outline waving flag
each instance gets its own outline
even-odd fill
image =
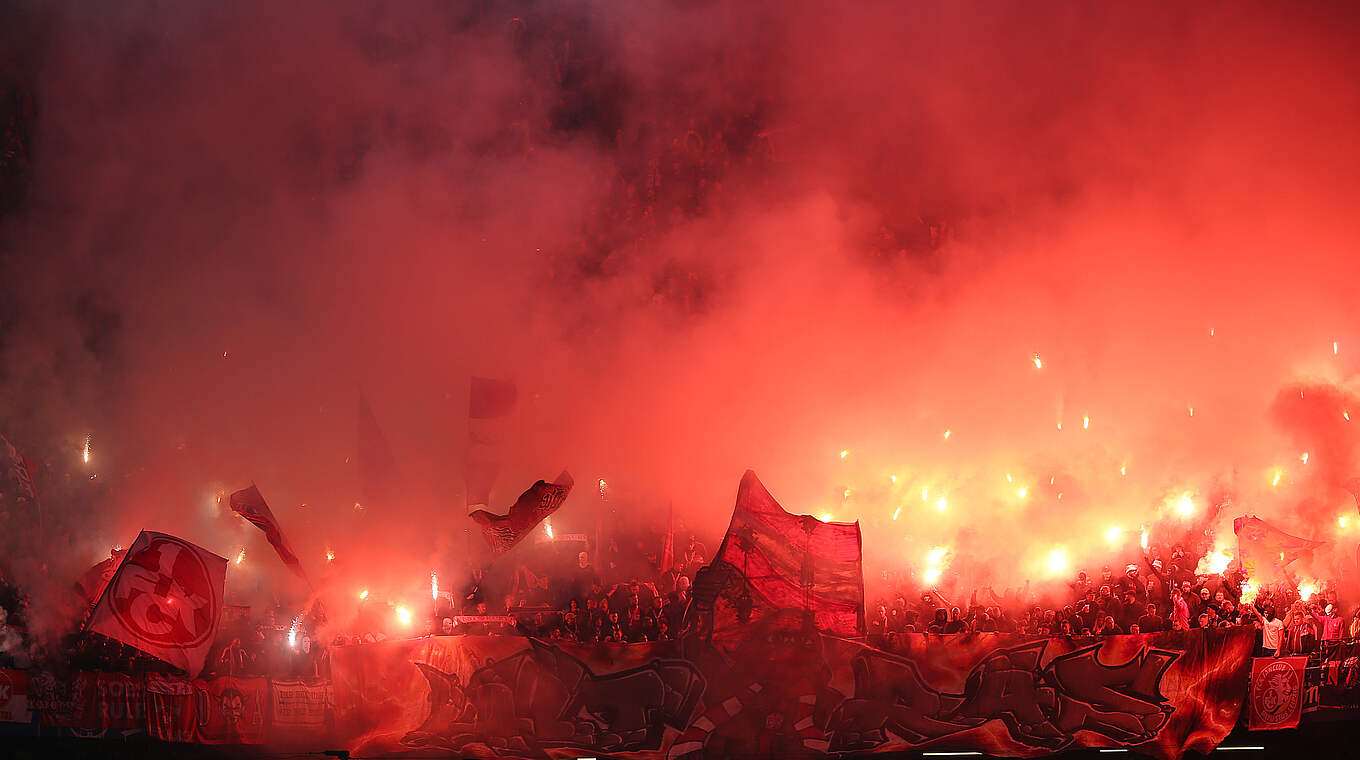
[[[88,569],[76,584],[77,590],[86,601],[87,605],[93,606],[112,579],[119,565],[126,554],[125,550],[115,549],[110,552],[110,556]]]
[[[1238,556],[1248,577],[1265,580],[1265,576],[1282,575],[1283,568],[1326,542],[1310,540],[1287,534],[1257,516],[1242,516],[1234,519],[1233,524],[1239,547]]]
[[[557,510],[566,499],[574,482],[568,471],[563,471],[554,484],[539,480],[522,494],[506,515],[496,515],[484,510],[476,510],[469,515],[481,528],[485,539],[494,554],[502,554],[510,550],[544,519]]]
[[[752,471],[747,470],[741,482],[731,523],[713,562],[695,580],[694,601],[711,607],[709,624],[717,629],[753,622],[780,610],[799,610],[810,615],[817,629],[839,636],[862,636],[864,625],[861,534],[857,523],[823,522],[811,516],[789,514],[773,498]]]
[[[232,510],[259,528],[263,530],[269,543],[274,547],[280,558],[291,570],[305,581],[308,580],[299,560],[289,544],[271,510],[255,485],[231,494],[229,502]]]
[[[127,553],[98,602],[88,624],[88,629],[122,642],[167,662],[195,676],[201,671],[216,634],[221,613],[227,560],[182,539],[164,533],[142,531]]]
[[[512,382],[473,376],[470,380],[468,421],[468,444],[465,457],[466,502],[469,508],[485,508],[489,503],[491,490],[500,471],[505,420],[514,410],[518,395],[517,387]]]

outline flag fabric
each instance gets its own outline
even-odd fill
[[[465,454],[466,501],[469,510],[486,508],[490,502],[491,491],[500,471],[506,420],[514,410],[518,396],[517,387],[512,382],[473,376],[470,380],[468,419],[468,443]]]
[[[143,530],[130,548],[95,607],[87,629],[125,643],[186,671],[190,677],[201,671],[216,634],[220,618],[227,560],[189,542],[171,535]]]
[[[110,556],[88,569],[81,577],[76,585],[79,592],[90,606],[94,605],[113,577],[127,551],[116,549],[111,551]]]
[[[31,460],[19,452],[17,448],[0,434],[0,474],[13,480],[18,495],[36,504],[39,500],[33,475],[36,468]]]
[[[1255,516],[1242,516],[1234,519],[1233,525],[1238,541],[1238,555],[1245,575],[1255,580],[1268,581],[1275,577],[1282,576],[1284,567],[1325,543],[1302,538],[1285,533],[1264,520]]]
[[[494,419],[507,417],[514,410],[518,395],[516,384],[508,381],[473,376],[470,380],[469,411],[469,419]]]
[[[1253,658],[1249,703],[1248,730],[1272,730],[1298,727],[1301,716],[1304,694],[1304,676],[1307,656],[1279,658]]]
[[[391,501],[395,492],[397,478],[396,461],[392,451],[362,390],[359,399],[356,455],[361,494],[365,502],[383,504]]]
[[[562,504],[570,492],[574,482],[569,473],[564,470],[553,484],[539,480],[522,494],[506,515],[496,515],[484,510],[477,510],[468,515],[479,525],[488,544],[494,554],[503,554],[512,548],[543,520],[555,512]]]
[[[275,549],[281,560],[296,574],[306,582],[307,576],[297,556],[293,551],[272,511],[254,484],[248,488],[235,492],[230,496],[229,503],[232,510],[263,531],[268,541]]]
[[[809,615],[817,629],[835,635],[852,637],[864,634],[864,598],[862,568],[862,539],[858,523],[823,522],[811,516],[786,513],[753,473],[748,470],[742,478],[732,519],[714,560],[695,581],[694,600],[711,606],[706,624],[716,630],[744,625],[781,610],[797,610]]]

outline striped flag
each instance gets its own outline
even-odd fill
[[[499,555],[509,551],[535,527],[559,508],[570,493],[574,481],[568,472],[563,471],[554,484],[539,480],[522,494],[506,515],[496,515],[481,509],[473,511],[469,516],[481,527],[483,535],[494,554]]]

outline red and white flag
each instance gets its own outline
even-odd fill
[[[95,607],[87,629],[120,641],[182,669],[193,677],[201,671],[216,634],[221,614],[227,560],[180,538],[164,533],[142,531],[127,553]]]
[[[1253,658],[1249,703],[1248,730],[1271,730],[1297,727],[1301,717],[1304,692],[1304,673],[1307,660],[1306,656],[1279,658]]]
[[[536,526],[560,507],[571,491],[574,481],[568,472],[563,471],[554,484],[539,480],[522,494],[506,515],[497,515],[481,509],[472,512],[469,517],[478,523],[493,554],[500,555],[510,550]]]
[[[252,486],[233,493],[229,499],[231,509],[264,532],[268,541],[275,549],[281,559],[291,570],[305,581],[309,580],[299,560],[283,533],[277,520],[256,486]]]

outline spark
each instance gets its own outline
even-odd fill
[[[1148,550],[1149,546],[1149,533],[1145,528],[1141,530],[1140,537],[1140,546],[1144,551]]]
[[[1127,476],[1126,475],[1127,468],[1126,465],[1121,464],[1120,468],[1119,469],[1121,477]]]
[[[1339,350],[1339,345],[1337,341],[1333,341],[1332,345],[1333,351],[1334,356],[1338,354]]]
[[[1189,416],[1193,418],[1194,414],[1194,409],[1193,405],[1188,407],[1189,412]]]
[[[1298,591],[1301,599],[1306,602],[1314,595],[1318,592],[1318,588],[1315,582],[1306,580],[1299,584]]]
[[[412,619],[412,614],[409,608],[402,606],[398,606],[395,610],[396,617],[399,623],[404,626],[410,624]]]
[[[1012,475],[1008,473],[1005,477],[1008,484],[1013,483],[1013,479]]]
[[[824,523],[830,522],[832,517],[830,513],[823,513],[819,518],[820,521]]]
[[[946,510],[948,506],[947,498],[941,497],[936,501],[935,507],[938,511],[942,512]]]
[[[1209,334],[1211,338],[1215,336],[1215,328],[1211,327],[1209,330]]]
[[[1027,487],[1021,486],[1016,492],[1019,499],[1026,499],[1028,491]]]
[[[551,523],[550,519],[545,519],[543,523],[544,527],[544,531],[548,539],[554,539],[554,532]]]
[[[1277,487],[1281,479],[1282,475],[1281,471],[1276,470],[1271,483],[1272,487]]]
[[[335,558],[335,555],[334,551],[328,548],[325,553],[327,562],[333,562]]]
[[[950,437],[952,432],[950,429],[946,429],[943,434],[943,438],[947,441]]]
[[[890,475],[889,479],[891,484],[896,484],[898,479],[896,475]]]
[[[942,572],[940,568],[936,567],[926,568],[923,575],[924,580],[929,584],[933,584],[937,583],[941,576]]]
[[[1120,537],[1122,532],[1122,528],[1116,525],[1108,528],[1105,533],[1106,540],[1111,543],[1116,543]]]
[[[358,597],[361,601],[363,600],[367,600],[369,596],[369,592],[368,589],[363,589],[359,592]]]
[[[1060,547],[1056,547],[1050,552],[1047,559],[1047,567],[1050,574],[1055,576],[1060,575],[1066,572],[1068,564],[1068,559],[1065,550]]]
[[[246,551],[243,546],[238,553],[235,559],[235,564],[239,565],[243,563],[246,555]]]
[[[891,520],[896,521],[898,518],[903,507],[899,506],[894,510]]]
[[[1049,484],[1050,486],[1054,485],[1055,480],[1056,476],[1051,476],[1050,479]]]
[[[1063,426],[1061,422],[1057,422],[1056,424],[1058,432],[1059,431],[1063,430]]]
[[[1343,415],[1342,415],[1345,420],[1345,421],[1349,422],[1351,418],[1350,417],[1348,409],[1347,411],[1343,411]]]
[[[847,488],[843,490],[842,501],[843,502],[849,498],[851,494],[851,489]]]
[[[928,498],[928,488],[921,488],[921,497],[922,501],[926,501]]]
[[[431,595],[433,600],[438,600],[439,596],[439,588],[437,574],[434,570],[430,572]]]
[[[291,648],[296,649],[297,636],[300,623],[301,613],[299,613],[293,620],[288,633],[288,646]]]
[[[1306,465],[1309,461],[1310,455],[1308,452],[1305,452],[1300,455],[1300,459],[1302,463]]]
[[[1345,529],[1348,523],[1348,517],[1344,515],[1339,516],[1337,521],[1340,528]]]
[[[1083,429],[1089,429],[1090,419],[1089,415],[1083,415]]]
[[[608,485],[605,479],[601,478],[598,483],[598,487],[601,500],[607,500],[607,495]]]
[[[839,452],[839,458],[843,460],[847,458],[850,450],[844,449]]]
[[[86,434],[83,452],[83,464],[89,464],[91,455],[92,435],[91,434]]]
[[[1033,357],[1033,363],[1036,369],[1043,369],[1043,363],[1041,357],[1038,353],[1034,353],[1032,359]]]

